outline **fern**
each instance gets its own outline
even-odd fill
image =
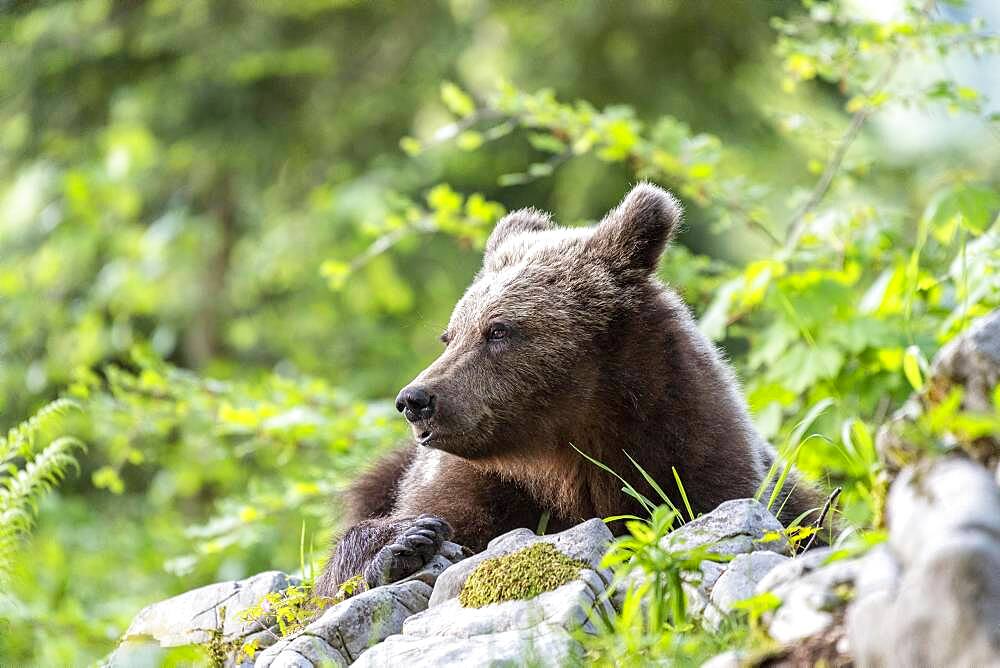
[[[64,436],[55,439],[39,451],[38,447],[41,436],[48,431],[63,414],[80,407],[72,401],[59,399],[43,407],[33,416],[10,430],[6,437],[0,437],[0,582],[4,581],[9,574],[19,540],[31,530],[40,498],[60,482],[69,470],[79,467],[72,451],[83,449],[83,443],[76,438]]]
[[[0,465],[5,465],[18,456],[26,457],[34,450],[38,435],[48,428],[64,415],[72,410],[79,410],[79,405],[74,401],[67,399],[58,399],[51,402],[40,409],[30,418],[10,429],[6,437],[0,436]]]

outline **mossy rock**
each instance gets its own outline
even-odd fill
[[[577,578],[581,569],[589,567],[586,563],[566,556],[550,543],[539,542],[509,554],[484,560],[468,577],[461,589],[458,599],[463,607],[480,608],[490,604],[514,600],[527,600],[557,588]]]

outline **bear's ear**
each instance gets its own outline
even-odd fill
[[[671,194],[659,187],[647,182],[640,182],[628,193],[619,206],[608,213],[594,231],[586,246],[587,252],[608,262],[613,269],[621,271],[637,271],[648,274],[656,270],[661,255],[678,228],[682,213],[681,205]]]
[[[485,253],[487,257],[497,250],[505,241],[514,236],[522,233],[542,231],[552,229],[554,225],[549,215],[533,208],[526,208],[511,212],[501,219],[496,225],[486,243]]]

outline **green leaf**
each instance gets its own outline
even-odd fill
[[[474,113],[476,108],[474,100],[458,86],[451,82],[444,82],[441,86],[440,92],[442,101],[451,112],[460,118],[466,118]]]
[[[528,136],[529,142],[535,150],[556,154],[560,154],[564,152],[567,147],[565,142],[558,138],[550,134],[533,133]]]
[[[770,370],[767,377],[783,385],[796,394],[800,393],[813,386],[820,380],[835,378],[842,366],[845,358],[843,351],[829,344],[810,346],[803,343],[796,343],[778,360]]]
[[[718,341],[725,337],[727,328],[731,305],[743,282],[740,276],[729,281],[716,291],[714,298],[698,323],[699,330],[710,340]]]
[[[1000,209],[1000,194],[993,188],[960,184],[943,190],[935,194],[924,213],[924,218],[936,226],[945,226],[954,216],[960,216],[960,223],[972,233],[981,234],[995,220]]]
[[[903,358],[903,371],[906,378],[914,390],[919,392],[923,389],[924,383],[921,370],[922,360],[919,349],[913,346],[907,348]]]
[[[529,166],[528,174],[533,177],[543,177],[551,175],[554,169],[552,164],[546,163],[534,163]]]
[[[414,157],[420,154],[423,150],[423,145],[419,140],[413,137],[406,136],[406,137],[401,138],[399,143],[400,147],[405,153],[411,157]]]
[[[865,461],[871,463],[877,462],[877,454],[871,432],[866,424],[858,418],[851,421],[851,440],[858,455]]]
[[[347,279],[351,273],[351,268],[349,264],[345,262],[334,260],[325,260],[320,267],[320,273],[327,282],[328,286],[331,290],[341,290],[346,284]]]
[[[498,185],[506,187],[508,186],[519,185],[530,181],[530,177],[526,174],[522,173],[509,173],[500,175],[497,180]]]
[[[103,466],[92,473],[92,484],[99,489],[106,489],[116,495],[121,495],[125,490],[124,483],[117,470],[110,466]]]
[[[462,209],[463,203],[463,197],[452,189],[448,184],[439,184],[430,190],[427,194],[426,199],[429,206],[438,214],[453,214],[458,212]]]
[[[457,136],[456,144],[461,150],[470,151],[477,150],[484,142],[483,134],[473,131],[464,131]]]

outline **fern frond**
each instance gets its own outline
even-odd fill
[[[55,440],[39,453],[25,463],[24,468],[19,470],[16,474],[0,480],[0,513],[10,509],[28,506],[34,509],[38,498],[53,487],[64,478],[68,468],[78,469],[78,464],[72,453],[72,449],[83,449],[83,443],[74,437],[62,437]]]
[[[40,409],[30,418],[10,429],[5,437],[0,435],[0,465],[5,464],[18,456],[26,457],[35,450],[37,436],[59,418],[72,410],[79,410],[80,406],[73,400],[62,398],[51,402]]]
[[[74,437],[64,436],[52,440],[44,449],[36,452],[38,436],[59,416],[79,406],[70,400],[57,400],[42,408],[31,418],[10,430],[5,438],[0,438],[0,583],[8,576],[19,541],[32,527],[40,498],[62,480],[70,469],[80,470],[73,451],[85,449],[84,443]],[[16,465],[22,458],[24,464]]]

